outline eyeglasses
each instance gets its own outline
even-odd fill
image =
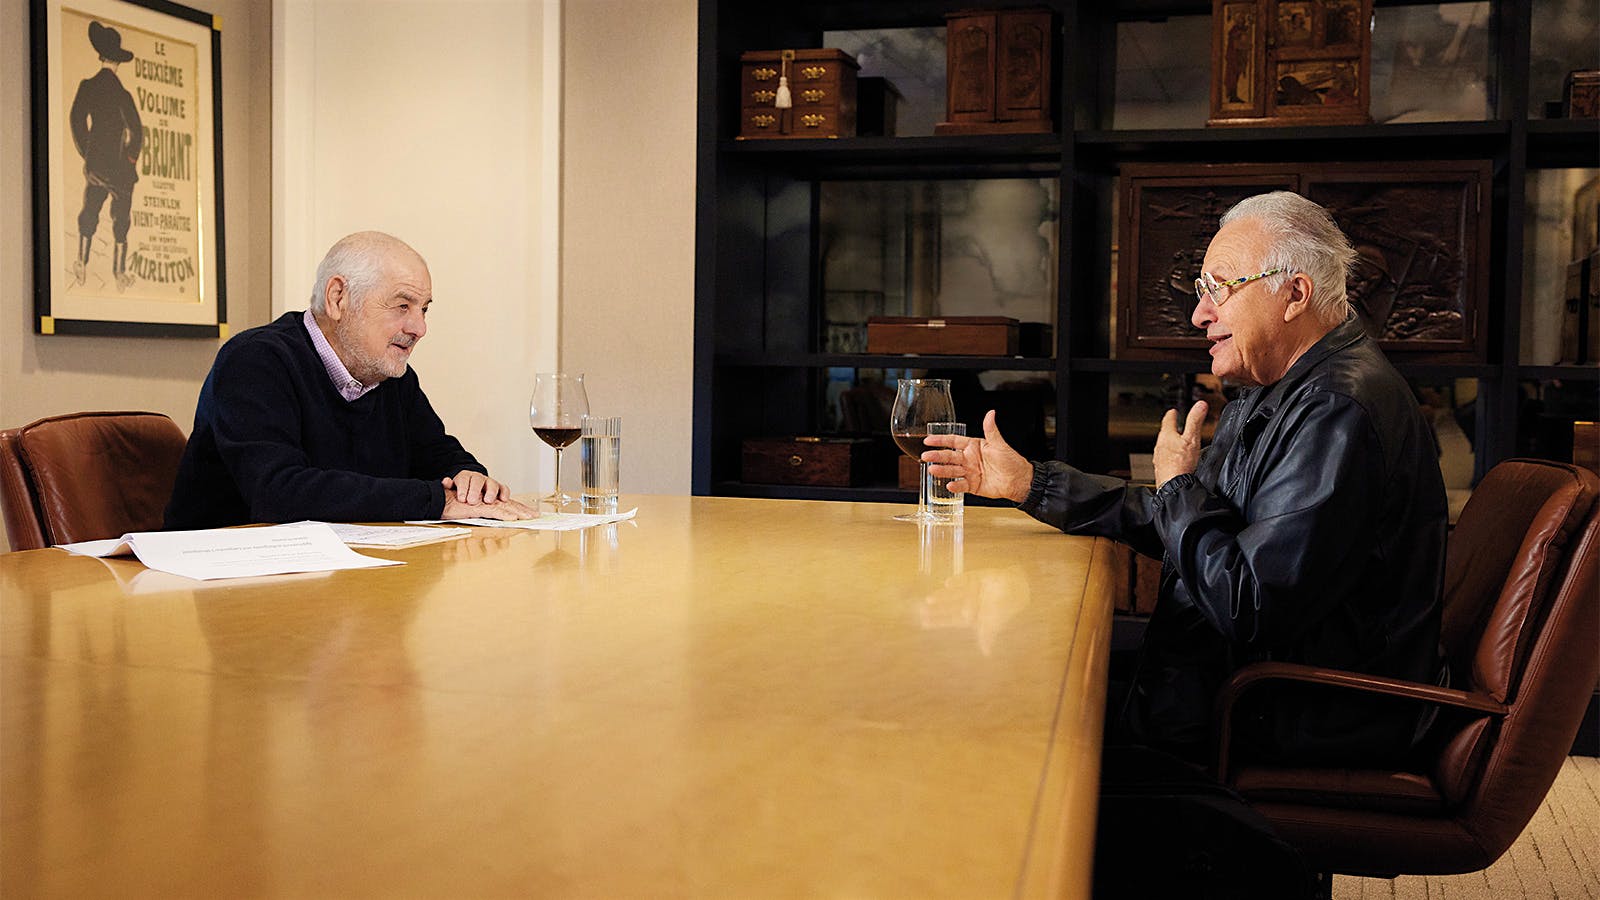
[[[1197,299],[1203,301],[1208,294],[1216,306],[1220,307],[1227,300],[1222,295],[1222,288],[1232,289],[1265,277],[1289,271],[1288,267],[1276,267],[1257,274],[1219,282],[1208,272],[1203,272],[1194,281]]]

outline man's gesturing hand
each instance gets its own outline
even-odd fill
[[[1164,416],[1155,446],[1153,461],[1157,488],[1177,475],[1192,473],[1197,466],[1201,448],[1201,433],[1208,409],[1206,401],[1198,401],[1190,408],[1182,434],[1177,431],[1177,409],[1169,409]]]
[[[983,422],[984,437],[980,439],[959,435],[930,435],[923,440],[929,446],[950,449],[928,450],[921,455],[921,460],[929,464],[929,473],[937,477],[957,479],[949,484],[953,492],[1008,499],[1020,503],[1026,500],[1032,482],[1033,466],[1005,442],[997,427],[995,411],[989,410]]]

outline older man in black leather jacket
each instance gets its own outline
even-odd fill
[[[1210,448],[1199,448],[1206,403],[1195,404],[1180,434],[1175,410],[1167,412],[1155,448],[1155,490],[1048,461],[1030,465],[1006,445],[989,413],[983,438],[935,437],[927,442],[949,448],[924,453],[934,475],[962,478],[952,488],[1014,500],[1030,515],[1070,533],[1113,537],[1164,561],[1162,585],[1130,693],[1109,703],[1110,739],[1129,739],[1203,761],[1212,699],[1230,672],[1249,662],[1270,659],[1341,668],[1425,682],[1443,678],[1438,645],[1447,506],[1432,432],[1405,382],[1362,329],[1345,298],[1345,273],[1354,252],[1325,209],[1293,193],[1276,192],[1247,199],[1228,212],[1207,252],[1192,321],[1212,342],[1213,374],[1251,387],[1225,407]],[[1247,712],[1239,747],[1259,757],[1360,754],[1375,760],[1404,754],[1423,731],[1424,709],[1356,699],[1323,688],[1264,694]]]

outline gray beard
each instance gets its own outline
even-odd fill
[[[350,375],[364,386],[373,385],[386,378],[399,377],[405,373],[403,363],[400,371],[392,374],[384,370],[387,361],[381,358],[374,358],[363,351],[351,333],[354,329],[352,319],[342,319],[335,323],[335,335],[350,357]]]

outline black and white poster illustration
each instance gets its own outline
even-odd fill
[[[211,15],[160,0],[34,0],[35,150],[45,165],[35,165],[37,331],[43,333],[221,336],[226,324],[222,270],[218,25]]]

